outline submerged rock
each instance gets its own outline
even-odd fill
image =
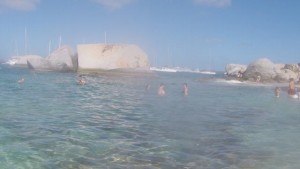
[[[105,44],[88,44],[84,45],[77,45],[78,55],[78,70],[103,70],[126,69],[140,69],[149,70],[149,63],[148,58],[146,54],[142,49],[135,45],[121,44],[115,44],[111,45]]]

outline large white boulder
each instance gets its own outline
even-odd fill
[[[32,58],[27,60],[27,65],[29,69],[45,70],[46,68],[46,70],[50,70],[51,66],[50,67],[50,62],[44,58],[40,57],[42,58]]]
[[[277,74],[275,70],[275,64],[268,59],[266,58],[261,58],[263,59],[259,59],[249,64],[244,74],[245,78],[246,78],[249,80],[256,80],[258,77],[259,76],[262,81],[272,81],[274,77],[275,78]]]
[[[238,77],[234,75],[239,72],[243,74],[243,79],[243,80],[258,81],[258,80],[262,82],[288,82],[290,78],[298,79],[299,65],[300,64],[275,64],[268,59],[266,58],[262,58],[253,62],[248,65],[246,71],[243,73],[243,69],[240,65],[234,64],[228,64],[225,69],[226,74],[233,77]]]
[[[236,76],[240,73],[244,73],[246,71],[247,67],[247,65],[235,64],[227,64],[225,68],[225,71],[228,76]]]
[[[289,81],[290,77],[291,78],[297,79],[297,73],[291,70],[287,69],[284,69],[279,72],[277,72],[277,74],[274,80],[278,81],[279,82],[284,82]]]
[[[285,66],[285,64],[275,64],[274,67],[275,72],[277,73],[281,73]]]
[[[77,65],[74,60],[78,59],[76,58],[75,58],[71,48],[67,46],[62,46],[64,47],[59,48],[53,52],[46,58],[31,58],[27,59],[27,64],[30,69],[42,70],[59,71],[75,71],[77,67]]]
[[[50,54],[46,59],[47,59],[54,65],[59,65],[66,64],[68,68],[72,70],[76,70],[77,67],[76,62],[77,59],[73,52],[73,50],[68,46],[64,46],[59,48]]]
[[[31,69],[45,71],[58,71],[63,72],[72,71],[72,70],[66,63],[60,62],[52,61],[48,59],[42,58],[31,58],[33,59],[28,59],[27,64],[28,68]]]
[[[78,70],[103,70],[124,69],[149,69],[149,62],[148,58],[146,54],[142,49],[135,45],[127,44],[86,44],[82,45],[77,45],[78,57]]]
[[[291,78],[297,79],[297,74],[299,67],[297,64],[277,64],[275,65],[275,69],[276,75],[275,80],[279,82],[284,82],[289,81],[290,77]]]

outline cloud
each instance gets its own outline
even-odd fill
[[[134,0],[91,0],[98,3],[99,3],[104,6],[111,9],[118,9],[132,2]]]
[[[29,11],[35,9],[35,8],[38,4],[41,1],[39,0],[0,0],[0,9],[9,9],[25,11]]]
[[[196,4],[208,6],[213,7],[223,8],[227,7],[231,5],[231,0],[193,0]]]

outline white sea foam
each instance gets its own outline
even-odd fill
[[[244,82],[237,80],[226,80],[226,83],[233,84],[240,84],[244,83]]]

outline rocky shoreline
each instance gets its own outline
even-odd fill
[[[225,68],[225,73],[226,79],[233,79],[241,81],[246,81],[262,83],[284,83],[288,82],[291,78],[295,79],[296,82],[300,83],[299,81],[300,75],[300,63],[292,64],[276,64],[274,63],[270,60],[266,58],[262,58],[253,62],[248,65],[234,64],[227,64]]]
[[[12,57],[7,63],[13,66],[27,68],[35,70],[50,71],[67,72],[74,71],[72,72],[83,71],[91,71],[116,70],[127,70],[134,71],[149,70],[150,65],[147,54],[140,48],[136,45],[130,44],[86,44],[82,45],[77,45],[77,52],[75,52],[68,46],[64,46],[59,48],[54,51],[48,56],[44,57],[37,55],[28,55]]]

